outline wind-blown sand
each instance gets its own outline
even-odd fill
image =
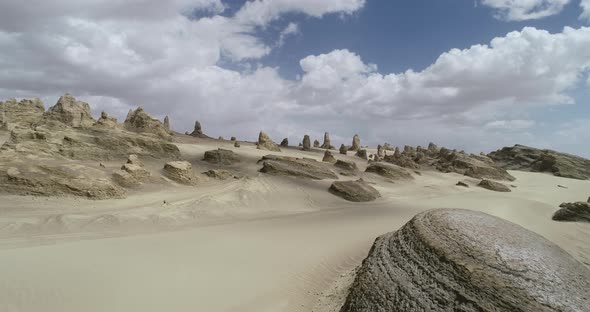
[[[241,149],[234,149],[232,143],[212,140],[186,139],[186,144],[178,144],[184,157],[200,172],[213,167],[199,160],[205,151],[220,147],[232,149],[245,158],[240,164],[227,168],[245,178],[225,181],[208,180],[196,187],[148,185],[124,199],[95,201],[67,198],[50,198],[0,195],[0,311],[298,311],[336,311],[353,269],[360,264],[377,236],[397,229],[417,213],[432,208],[462,208],[478,210],[512,221],[540,234],[559,245],[585,265],[590,266],[590,225],[581,223],[561,223],[550,220],[561,202],[581,201],[590,196],[590,182],[555,177],[545,174],[510,171],[517,179],[511,193],[498,193],[475,187],[478,180],[459,175],[425,171],[413,181],[391,183],[375,175],[362,174],[383,196],[371,203],[350,203],[326,191],[332,182],[270,176],[256,172],[261,166],[255,162],[268,152],[258,150],[251,144],[243,143]],[[283,155],[312,157],[321,160],[323,153],[283,149]],[[367,165],[360,158],[335,154],[337,159],[355,160],[362,172]],[[458,180],[469,182],[470,189],[454,186]],[[148,163],[148,167],[161,168],[162,163]],[[121,164],[105,163],[115,168]]]

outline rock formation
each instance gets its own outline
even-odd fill
[[[234,147],[239,148],[240,148],[241,145],[240,144],[237,140],[234,144]]]
[[[315,141],[314,139],[313,147],[318,148],[320,147],[320,142],[316,139]]]
[[[197,177],[195,176],[190,163],[186,161],[173,161],[165,164],[164,168],[164,172],[165,176],[174,181],[182,184],[189,185],[196,185],[197,181]]]
[[[124,187],[136,187],[140,185],[144,182],[150,179],[151,175],[149,171],[144,168],[144,165],[137,155],[131,154],[128,158],[127,162],[122,166],[120,170],[115,171],[112,175],[115,182],[120,185]]]
[[[324,164],[315,160],[304,158],[284,157],[272,155],[266,155],[258,162],[262,162],[263,168],[259,171],[267,174],[291,176],[307,178],[318,180],[327,179],[338,179],[338,176]]]
[[[456,186],[459,186],[468,188],[469,186],[469,185],[461,181],[457,182]]]
[[[77,101],[71,94],[66,93],[65,95],[61,96],[56,104],[48,109],[48,111],[44,114],[43,118],[50,121],[56,121],[75,128],[82,127],[90,127],[96,122],[92,117],[89,104],[81,101]]]
[[[280,146],[283,147],[288,147],[289,145],[289,143],[288,138],[285,138],[281,141]]]
[[[334,157],[330,151],[331,150],[326,150],[324,154],[324,156],[322,161],[324,162],[335,163],[337,161],[335,157]]]
[[[504,184],[484,179],[478,185],[478,186],[492,191],[501,192],[511,192],[510,188],[505,185]]]
[[[383,150],[390,151],[394,151],[395,148],[388,143],[384,143],[383,148],[385,149]]]
[[[366,149],[358,149],[355,155],[356,156],[365,160],[368,160],[368,155]]]
[[[586,222],[590,222],[590,197],[588,202],[584,202],[562,203],[559,207],[561,208],[552,216],[552,220],[559,221],[565,221]]]
[[[376,155],[378,160],[383,160],[386,155],[385,149],[380,145],[378,145],[377,150],[377,155]]]
[[[235,142],[237,140],[235,136],[232,136],[230,139],[230,141]]]
[[[237,154],[230,150],[218,148],[217,150],[205,151],[203,160],[213,164],[226,165],[231,165],[241,161]]]
[[[257,148],[263,150],[274,151],[278,152],[282,151],[280,149],[265,132],[261,131],[260,131],[258,140],[257,144]]]
[[[558,246],[539,235],[508,221],[479,212],[455,209],[438,209],[420,213],[397,231],[383,235],[377,238],[357,274],[341,312],[396,311],[586,311],[590,305],[590,271]]]
[[[199,121],[195,121],[194,129],[192,133],[190,133],[190,136],[202,138],[207,138],[207,136],[203,133],[201,125]]]
[[[41,100],[37,98],[31,99],[24,99],[18,102],[14,99],[10,99],[4,102],[0,102],[0,129],[11,130],[15,127],[25,128],[29,128],[40,121],[45,111],[44,105]]]
[[[334,146],[331,145],[330,137],[328,132],[325,132],[324,136],[324,140],[322,145],[321,146],[322,149],[334,149]]]
[[[359,150],[361,146],[360,145],[360,139],[357,133],[353,136],[352,145],[349,149],[351,151],[357,151]]]
[[[341,146],[339,150],[339,153],[345,155],[347,155],[347,151],[348,151],[347,147],[343,144],[341,144]]]
[[[590,160],[581,157],[549,150],[543,150],[521,145],[516,145],[512,147],[505,147],[500,150],[490,153],[488,156],[505,169],[538,172],[545,172],[550,173],[556,176],[584,180],[590,179]]]
[[[164,119],[163,124],[164,128],[168,131],[170,131],[170,124],[169,117],[167,114]]]
[[[403,168],[395,165],[381,162],[372,162],[367,168],[365,172],[374,173],[387,178],[395,180],[409,179],[413,179],[413,176],[409,173]]]
[[[95,122],[94,126],[107,128],[112,129],[116,128],[118,126],[117,119],[114,117],[109,116],[105,111],[101,112],[101,117]]]
[[[129,112],[126,119],[123,124],[125,129],[132,132],[141,133],[149,133],[154,134],[161,138],[169,140],[171,139],[170,133],[158,119],[151,117],[148,113],[147,114],[141,106],[134,111]]]
[[[339,160],[338,159],[334,165],[339,168],[342,169],[350,171],[357,171],[358,169],[358,168],[355,162],[351,161]]]
[[[497,166],[491,158],[474,154],[468,155],[463,153],[453,152],[443,148],[439,151],[439,156],[435,164],[436,169],[443,172],[454,172],[466,175],[475,178],[513,181],[515,178],[509,174],[506,170]]]
[[[226,180],[233,177],[233,174],[230,172],[226,170],[215,169],[211,169],[206,172],[204,172],[204,174],[211,178],[213,178],[221,180]]]
[[[304,135],[302,146],[302,150],[307,151],[309,151],[311,148],[310,138],[309,135]]]
[[[333,194],[343,198],[346,200],[354,202],[364,202],[373,201],[380,197],[380,193],[374,188],[370,185],[361,179],[355,181],[334,181],[328,190]]]

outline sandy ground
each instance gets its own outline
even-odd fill
[[[243,157],[242,163],[227,168],[242,178],[225,181],[205,179],[195,188],[156,182],[130,193],[128,199],[97,201],[68,198],[46,198],[0,194],[0,311],[307,311],[337,311],[339,302],[346,296],[346,287],[353,277],[353,271],[363,260],[376,236],[397,229],[417,213],[432,208],[463,208],[479,210],[510,220],[542,235],[559,245],[580,261],[590,266],[590,224],[552,222],[549,218],[561,202],[586,200],[590,194],[590,182],[559,178],[539,173],[510,172],[517,178],[512,193],[497,193],[474,187],[475,180],[458,175],[426,171],[415,175],[416,181],[392,183],[371,174],[363,174],[381,193],[383,197],[374,202],[361,204],[347,202],[327,192],[331,181],[314,181],[285,177],[273,177],[256,172],[261,167],[255,162],[268,152],[256,150],[252,144],[243,143],[241,149],[234,149],[232,143],[213,140],[185,140],[179,145],[184,157],[200,172],[214,167],[201,161],[204,151],[219,147],[233,149]],[[322,151],[304,152],[295,149],[284,149],[282,154],[322,159]],[[163,165],[157,162],[147,162],[155,173]],[[454,185],[461,179],[473,187],[463,188]],[[367,165],[357,158],[361,170]],[[108,163],[106,167],[117,167],[121,164]],[[337,158],[356,159],[336,154]]]

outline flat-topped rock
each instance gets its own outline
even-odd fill
[[[439,209],[420,213],[398,230],[378,237],[359,270],[341,312],[400,311],[587,311],[590,306],[590,271],[561,248],[539,235],[508,221],[479,212],[455,209]]]
[[[339,160],[338,159],[334,165],[335,166],[341,169],[343,169],[349,171],[357,171],[358,169],[358,168],[355,162],[351,161]]]
[[[559,207],[561,208],[552,216],[552,220],[559,221],[589,222],[590,222],[590,197],[588,202],[584,202],[562,203]]]
[[[380,193],[374,188],[370,185],[361,179],[355,181],[337,181],[333,182],[329,189],[330,192],[335,195],[343,198],[349,201],[356,202],[364,202],[373,201],[380,197]]]
[[[234,151],[219,148],[218,150],[205,151],[203,160],[213,164],[226,165],[231,165],[237,163],[241,161],[238,155]]]
[[[338,179],[337,175],[327,167],[327,165],[312,159],[288,157],[284,157],[273,155],[266,155],[258,162],[262,162],[263,167],[259,172],[276,175],[282,175],[308,178],[317,180],[328,179]]]
[[[501,183],[483,179],[478,185],[478,186],[492,191],[501,192],[511,192],[511,189],[507,186]]]
[[[387,178],[395,180],[401,180],[405,179],[407,180],[415,178],[403,168],[392,164],[380,162],[372,162],[367,168],[365,172],[374,173]]]
[[[193,174],[192,166],[189,162],[185,161],[173,161],[165,164],[164,168],[164,172],[167,177],[176,182],[187,185],[195,185],[197,182],[197,177]]]

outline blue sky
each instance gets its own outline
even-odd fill
[[[0,2],[0,66],[5,69],[0,75],[0,98],[38,96],[50,107],[61,93],[69,92],[90,103],[95,115],[104,110],[122,119],[129,109],[141,105],[158,118],[170,115],[173,129],[182,132],[189,130],[197,118],[211,136],[236,136],[253,141],[262,129],[279,142],[284,136],[297,143],[305,133],[321,140],[325,131],[330,131],[333,142],[349,144],[353,134],[358,133],[365,144],[425,145],[432,141],[441,145],[473,152],[488,151],[517,143],[556,149],[590,157],[590,148],[584,145],[590,138],[590,27],[590,0],[584,0],[398,0],[180,0],[168,1],[146,0],[111,1],[103,0],[57,0],[50,3],[40,0],[25,4],[16,0]]]

